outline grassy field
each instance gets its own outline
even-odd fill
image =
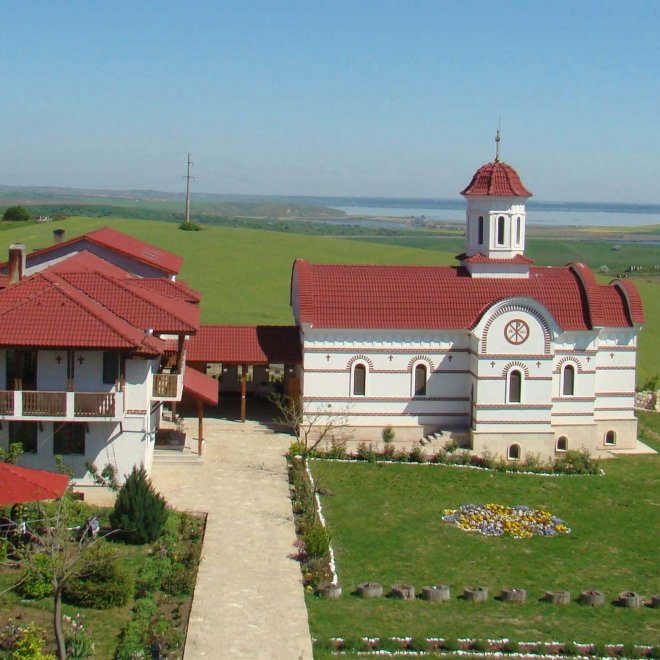
[[[311,630],[316,637],[399,636],[508,637],[525,641],[539,640],[656,643],[660,642],[660,620],[653,609],[625,610],[609,604],[595,609],[574,603],[562,608],[537,601],[546,589],[566,589],[576,596],[582,589],[603,589],[611,602],[619,591],[632,589],[648,597],[660,591],[657,563],[657,531],[660,527],[660,456],[619,458],[605,463],[605,477],[548,477],[513,475],[438,466],[355,464],[312,461],[312,470],[320,485],[333,493],[322,498],[344,594],[337,602],[307,596]],[[527,505],[548,510],[567,521],[573,532],[567,537],[521,539],[485,537],[461,531],[441,521],[443,509],[485,502]],[[423,585],[442,583],[452,586],[451,603],[404,602],[388,599],[364,600],[349,594],[356,584],[368,580],[380,581],[386,589],[399,582],[413,583],[419,591]],[[492,598],[481,606],[455,599],[466,585],[487,585]],[[503,604],[492,599],[504,586],[528,589],[528,602],[522,606]],[[645,436],[660,449],[660,419],[649,415]]]
[[[6,254],[9,243],[24,242],[29,250],[51,244],[54,226],[64,226],[69,237],[107,225],[184,256],[185,260],[180,277],[203,293],[202,318],[204,323],[288,324],[293,322],[289,306],[289,295],[291,268],[294,258],[303,257],[315,262],[418,264],[453,264],[455,255],[462,249],[462,239],[444,239],[433,242],[433,249],[362,241],[235,228],[209,227],[201,232],[181,232],[175,224],[146,220],[73,217],[60,223],[16,225],[0,222],[0,236],[4,241],[0,254]],[[660,297],[657,292],[659,284],[637,279],[645,304],[647,324],[640,336],[638,382],[644,382],[660,371]],[[580,259],[598,267],[605,248],[598,243],[555,243],[543,240],[530,243],[530,253],[537,263],[565,263],[573,259]],[[657,257],[657,250],[648,246],[625,246],[620,252],[604,252],[609,255],[616,255],[626,263],[628,258],[644,259],[647,264]]]

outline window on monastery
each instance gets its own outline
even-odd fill
[[[427,369],[426,365],[422,364],[417,364],[414,371],[414,392],[415,396],[426,396],[427,392]]]
[[[522,375],[519,370],[513,370],[509,373],[508,380],[508,402],[513,403],[521,403]]]
[[[478,221],[478,245],[482,245],[484,241],[484,220],[483,216],[479,216]]]
[[[568,440],[566,436],[561,436],[557,439],[556,446],[556,451],[559,452],[566,452],[568,448]]]
[[[615,431],[611,430],[609,430],[605,435],[605,444],[608,445],[612,445],[610,446],[616,445],[616,435]]]
[[[366,389],[366,369],[365,365],[361,364],[356,364],[353,369],[353,385],[352,392],[354,396],[364,396]]]
[[[9,443],[21,443],[24,453],[37,453],[38,435],[38,422],[34,421],[9,421]]]
[[[569,364],[565,366],[563,370],[562,383],[562,396],[570,396],[574,395],[575,374],[575,370],[574,366]]]
[[[505,245],[505,216],[499,216],[497,220],[497,245]]]
[[[85,433],[86,423],[54,423],[53,444],[53,454],[58,455],[85,454]]]
[[[520,460],[521,452],[520,444],[513,444],[509,446],[507,455],[509,460]]]
[[[521,241],[521,237],[522,221],[521,217],[517,217],[516,222],[516,245],[520,245]]]

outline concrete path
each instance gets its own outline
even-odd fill
[[[292,436],[271,433],[256,423],[225,422],[221,420],[205,419],[205,443],[203,460],[199,464],[155,462],[152,473],[153,484],[175,508],[208,512],[206,532],[192,608],[185,651],[185,660],[239,658],[286,660],[312,660],[312,649],[299,564],[288,557],[294,550],[295,532],[292,517],[284,455]],[[196,449],[196,419],[186,421],[186,430],[191,446]]]

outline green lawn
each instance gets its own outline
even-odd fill
[[[306,258],[315,262],[406,264],[453,264],[463,241],[452,238],[434,241],[434,249],[349,240],[319,236],[308,236],[247,229],[208,227],[202,232],[185,232],[178,230],[176,224],[146,220],[73,217],[59,223],[15,225],[0,223],[0,234],[5,244],[0,246],[0,255],[6,254],[9,243],[24,242],[29,250],[52,243],[52,230],[57,226],[64,227],[70,237],[107,225],[181,255],[186,259],[180,277],[203,293],[202,319],[204,323],[256,324],[288,324],[293,322],[289,305],[291,267],[295,258]],[[639,338],[638,383],[660,373],[660,297],[657,283],[639,279],[638,283],[644,301],[647,323]],[[552,251],[554,260],[563,263],[581,255],[562,251],[563,247],[556,245]],[[581,241],[575,245],[590,246]],[[538,263],[545,263],[537,257]]]
[[[660,457],[622,457],[605,463],[605,477],[539,477],[425,465],[385,465],[312,461],[312,469],[319,483],[334,494],[322,497],[344,594],[338,602],[307,596],[312,634],[320,638],[335,636],[440,636],[507,637],[525,640],[540,640],[656,643],[660,642],[660,618],[656,609],[625,610],[611,605],[593,609],[573,603],[566,607],[554,607],[537,600],[546,589],[567,589],[575,596],[584,588],[603,589],[611,602],[619,591],[634,590],[648,597],[659,592],[657,534],[660,527]],[[441,521],[443,509],[470,503],[524,504],[549,510],[566,521],[573,530],[568,537],[520,539],[487,537],[463,532]],[[386,589],[398,582],[413,583],[419,591],[424,584],[446,583],[452,587],[452,602],[444,604],[387,600],[366,601],[349,594],[356,584],[368,580],[380,581]],[[484,605],[474,605],[455,598],[466,585],[487,585],[493,597],[504,587],[521,587],[528,590],[528,601],[524,606],[506,605],[491,599]]]

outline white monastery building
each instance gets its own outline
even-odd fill
[[[24,452],[19,461],[25,466],[56,471],[58,457],[71,469],[77,487],[94,484],[85,464],[94,463],[100,471],[107,465],[113,466],[120,481],[136,466],[151,468],[157,431],[161,428],[163,402],[180,402],[184,389],[203,403],[217,403],[217,382],[185,365],[186,342],[199,331],[199,294],[174,279],[183,259],[107,227],[64,242],[60,232],[52,246],[26,254],[25,245],[11,245],[8,262],[0,267],[5,274],[0,276],[0,447],[21,441]]]
[[[640,296],[634,284],[621,279],[602,286],[585,264],[575,263],[562,267],[535,266],[525,255],[526,200],[531,197],[514,168],[498,159],[479,168],[462,194],[466,199],[466,248],[455,266],[318,265],[297,259],[292,271],[291,306],[301,334],[303,360],[299,373],[306,410],[347,417],[354,438],[377,442],[384,426],[392,425],[398,440],[415,441],[438,430],[473,451],[518,460],[532,454],[548,460],[569,449],[588,449],[592,454],[635,447],[637,428],[634,405],[637,336],[644,320]]]

